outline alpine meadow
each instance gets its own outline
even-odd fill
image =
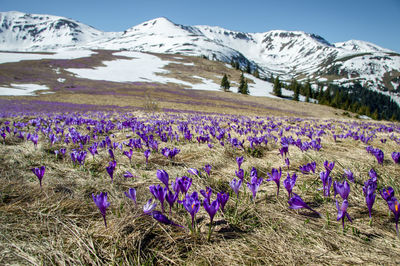
[[[400,263],[399,201],[400,191],[400,54],[369,42],[353,40],[333,43],[316,34],[299,31],[273,30],[261,33],[249,33],[229,30],[215,26],[190,26],[177,24],[164,17],[149,20],[121,32],[104,32],[69,18],[11,11],[0,14],[0,265],[322,265],[375,264],[394,265]]]

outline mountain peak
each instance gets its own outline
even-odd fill
[[[157,27],[172,27],[177,25],[166,17],[158,17],[144,22],[134,27],[138,27],[138,26],[150,28]]]
[[[171,36],[176,35],[183,35],[187,34],[183,26],[176,24],[167,18],[165,17],[157,17],[159,18],[152,19],[144,22],[133,27],[129,29],[124,32],[124,36],[126,36],[135,35],[139,33],[152,34],[158,34]]]
[[[379,46],[369,42],[358,40],[348,40],[350,41],[334,43],[335,47],[340,48],[354,52],[394,52],[390,50]]]

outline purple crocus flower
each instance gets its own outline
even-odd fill
[[[304,165],[299,166],[299,170],[304,174],[308,174],[310,170],[308,166],[308,164]]]
[[[176,200],[177,200],[179,191],[174,193],[171,191],[169,189],[166,195],[166,198],[165,198],[169,205],[170,209],[170,213],[171,213],[172,207]]]
[[[72,151],[70,154],[71,159],[74,166],[75,166],[75,164],[77,160],[77,156],[78,152],[76,151]]]
[[[376,194],[375,193],[377,186],[376,180],[373,178],[371,178],[364,183],[363,192],[366,199],[366,203],[369,211],[369,217],[371,218],[372,207],[375,201]]]
[[[206,175],[210,176],[211,168],[212,168],[211,165],[207,164],[206,164],[203,169],[204,169],[204,171],[208,174]]]
[[[189,168],[187,171],[188,173],[194,175],[199,176],[199,171],[197,169],[193,168]]]
[[[243,156],[239,157],[237,157],[236,160],[238,167],[239,171],[241,168],[241,166],[244,160]]]
[[[344,222],[345,216],[352,224],[352,221],[348,213],[347,214],[348,202],[345,198],[345,201],[344,199],[340,208],[337,199],[336,202],[336,206],[338,210],[337,219],[338,222],[341,218],[342,220],[342,226],[344,230]]]
[[[207,199],[208,203],[210,203],[210,199],[212,194],[212,189],[210,187],[206,187],[206,190],[200,190],[200,194],[202,194],[202,195],[205,199],[206,201]]]
[[[220,207],[222,211],[223,212],[224,212],[224,208],[226,204],[229,199],[229,194],[224,192],[220,192],[218,193],[217,194],[217,199],[219,203]]]
[[[350,192],[350,187],[347,181],[345,180],[341,183],[340,183],[336,181],[334,183],[334,196],[335,198],[337,193],[338,194],[342,197],[343,200],[347,200],[348,196]]]
[[[208,200],[204,199],[203,204],[204,209],[206,210],[210,217],[210,227],[211,225],[214,217],[220,206],[220,203],[218,199],[217,199],[210,203]]]
[[[168,173],[165,170],[159,169],[157,171],[157,177],[169,190],[169,177]]]
[[[133,178],[134,176],[130,171],[126,171],[124,175],[122,175],[126,178]]]
[[[296,182],[297,178],[297,176],[295,172],[292,176],[292,178],[288,172],[287,177],[283,182],[284,186],[288,193],[289,200],[292,195],[292,190]]]
[[[347,169],[344,169],[344,172],[348,180],[353,183],[355,182],[354,180],[354,176],[351,170]]]
[[[182,193],[182,194],[186,195],[186,194],[190,187],[192,183],[192,179],[186,176],[182,176],[182,177],[176,180],[177,183],[179,187],[179,189]]]
[[[128,153],[128,151],[124,151],[123,154],[128,157],[128,158],[131,163],[131,159],[133,154],[133,150],[131,148]]]
[[[158,211],[152,211],[150,214],[154,219],[161,223],[168,225],[176,226],[179,227],[184,228],[184,227],[180,225],[173,222],[165,216],[165,215]]]
[[[175,182],[173,181],[171,182],[171,186],[173,191],[178,194],[180,191],[180,189],[178,181],[180,178],[178,177],[176,177]]]
[[[209,242],[212,233],[212,229],[213,219],[218,210],[220,206],[220,203],[218,199],[216,200],[214,200],[211,204],[206,200],[203,201],[203,206],[209,215],[210,219],[209,230],[208,236],[208,240]]]
[[[323,184],[323,190],[325,198],[330,196],[330,190],[332,183],[332,179],[329,175],[330,173],[329,171],[325,171],[320,173],[320,178]]]
[[[111,159],[115,160],[114,151],[113,153],[112,149],[109,149],[108,152],[110,156]]]
[[[259,187],[264,179],[260,178],[258,180],[257,176],[252,176],[250,184],[248,181],[247,184],[248,188],[251,190],[253,197],[253,201],[255,201],[257,190],[258,192]]]
[[[398,199],[394,197],[393,197],[386,203],[388,203],[389,209],[393,212],[395,220],[396,226],[396,232],[398,237],[399,237],[398,222],[399,222],[400,212],[400,205]]]
[[[243,181],[244,177],[244,170],[242,169],[237,170],[239,171],[235,171],[236,176],[242,181]]]
[[[206,164],[203,169],[204,169],[204,171],[208,174],[206,175],[210,176],[210,173],[212,166],[208,164]]]
[[[178,153],[179,155],[180,150],[175,147],[171,150],[168,148],[166,147],[162,149],[161,152],[164,156],[171,159],[175,157]]]
[[[239,197],[239,191],[242,184],[242,180],[241,179],[237,180],[235,178],[230,182],[230,186],[237,196],[238,199]]]
[[[157,205],[157,203],[151,203],[153,202],[153,198],[151,198],[151,200],[150,198],[144,206],[143,205],[143,210],[144,214],[147,214],[154,210]]]
[[[384,154],[382,150],[378,149],[376,149],[374,153],[374,155],[376,158],[378,162],[378,163],[382,165],[384,160]]]
[[[45,166],[41,166],[40,168],[33,168],[31,169],[32,171],[37,177],[39,181],[40,185],[41,188],[42,186],[42,179],[44,175],[45,171]]]
[[[77,152],[76,157],[76,159],[80,165],[84,165],[84,163],[87,153],[86,151],[80,151],[82,152]]]
[[[299,166],[299,170],[304,174],[306,174],[310,173],[311,170],[314,174],[316,169],[316,163],[314,162],[312,162],[310,163],[305,164],[307,165]]]
[[[114,150],[118,148],[121,150],[122,150],[122,144],[118,143],[119,142],[114,142],[113,144],[113,148]]]
[[[253,167],[250,173],[250,178],[254,178],[252,177],[258,178],[258,173],[256,168],[254,167]]]
[[[113,162],[109,162],[109,166],[107,167],[106,168],[106,169],[108,173],[111,178],[111,182],[113,183],[113,176],[116,166],[116,161],[111,161]]]
[[[400,162],[400,152],[393,152],[391,155],[393,160],[395,164],[399,164]]]
[[[146,159],[146,166],[148,163],[148,159],[151,152],[148,148],[147,150],[144,151],[145,161]]]
[[[150,185],[149,188],[150,192],[154,195],[155,198],[159,200],[161,204],[162,211],[164,214],[164,200],[165,200],[168,189],[163,187],[162,186],[158,184],[159,185]]]
[[[387,187],[389,188],[383,188],[380,192],[381,197],[387,202],[393,197],[394,197],[394,189],[391,187]]]
[[[100,211],[103,217],[104,223],[105,223],[105,227],[107,228],[106,217],[106,210],[110,205],[110,204],[107,200],[107,192],[103,193],[102,191],[99,195],[96,195],[92,194],[92,197],[96,205]]]
[[[65,156],[66,150],[66,148],[62,148],[59,150],[61,155],[64,156]]]
[[[376,183],[377,181],[378,176],[375,170],[371,168],[369,172],[369,175],[372,180],[372,181]]]
[[[282,174],[282,172],[281,168],[279,168],[279,172],[277,169],[273,168],[272,169],[271,173],[272,174],[268,173],[269,179],[266,180],[269,181],[274,181],[276,183],[277,187],[277,198],[279,194],[280,183],[280,179]]]
[[[290,162],[289,158],[286,158],[285,161],[285,163],[289,171],[290,163]]]
[[[88,149],[90,153],[91,153],[94,158],[95,154],[98,154],[97,148],[98,146],[97,142],[96,142],[92,144]]]
[[[328,174],[329,176],[329,174],[333,169],[335,165],[335,162],[331,162],[331,163],[327,161],[324,162],[324,166],[326,170],[326,171]]]
[[[320,216],[321,216],[320,213],[319,213],[308,206],[302,199],[302,198],[295,193],[291,193],[293,194],[292,198],[290,198],[288,202],[289,204],[289,208],[294,209],[306,208],[307,209],[312,211],[316,213]]]
[[[4,142],[6,137],[6,133],[4,132],[3,131],[0,135],[3,139],[3,144]],[[36,146],[36,145],[35,144],[35,146]]]
[[[135,206],[136,204],[136,192],[135,188],[129,188],[128,192],[124,192],[126,196],[135,202]]]
[[[198,195],[196,191],[194,191],[190,196],[186,195],[184,202],[183,200],[183,205],[187,211],[188,211],[191,216],[192,220],[192,231],[194,228],[194,220],[195,216],[199,210],[201,204],[198,198]]]
[[[307,164],[307,165],[309,169],[310,170],[314,173],[315,173],[316,167],[316,162],[315,161],[313,162]]]
[[[36,149],[38,141],[39,137],[37,134],[33,134],[30,139],[33,143]],[[5,133],[4,136],[3,138],[5,138]]]
[[[279,149],[281,157],[283,158],[283,156],[287,157],[288,152],[289,154],[289,149],[288,145],[283,145],[281,149],[280,147],[280,151]]]

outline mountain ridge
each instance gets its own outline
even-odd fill
[[[62,17],[49,15],[27,14],[16,11],[0,12],[0,50],[21,51],[49,51],[64,48],[91,49],[128,50],[198,56],[229,63],[233,60],[238,62],[242,68],[249,64],[252,70],[258,69],[262,77],[279,76],[283,80],[296,79],[302,81],[309,80],[314,83],[327,82],[342,85],[349,85],[359,82],[366,87],[388,93],[400,92],[400,54],[372,43],[358,40],[350,40],[345,42],[333,43],[316,34],[299,31],[271,30],[266,32],[250,33],[229,30],[218,26],[199,25],[195,26],[189,26],[177,24],[165,17],[161,17],[146,21],[121,32],[104,32],[74,20]]]

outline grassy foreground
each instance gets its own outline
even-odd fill
[[[255,117],[174,113],[98,113],[94,112],[63,117],[40,115],[41,128],[64,128],[64,135],[58,134],[59,139],[52,144],[47,132],[38,130],[38,146],[13,134],[13,129],[34,133],[38,125],[30,123],[36,116],[26,117],[1,118],[0,128],[10,123],[11,132],[0,146],[0,264],[180,264],[199,265],[248,264],[399,264],[400,241],[396,234],[394,217],[379,194],[381,188],[391,186],[395,191],[395,197],[399,195],[400,164],[396,165],[390,157],[391,152],[400,150],[396,141],[400,136],[399,125],[359,121],[299,119],[283,117]],[[211,239],[207,241],[209,217],[202,206],[196,216],[196,232],[190,232],[190,216],[182,206],[175,204],[170,215],[166,204],[166,214],[172,221],[185,227],[184,229],[159,223],[149,215],[142,215],[142,207],[152,196],[148,187],[153,184],[162,184],[155,175],[158,169],[166,170],[172,182],[177,177],[190,176],[193,180],[190,192],[212,187],[214,193],[210,199],[215,200],[217,192],[225,191],[231,193],[224,212],[218,211],[214,220],[215,227]],[[95,141],[100,142],[109,136],[112,143],[127,143],[131,139],[139,138],[131,128],[122,123],[128,121],[137,121],[144,126],[178,133],[179,138],[164,142],[153,132],[159,144],[158,151],[165,147],[181,149],[172,160],[153,150],[146,165],[143,149],[134,149],[131,163],[119,148],[113,149],[117,164],[113,184],[106,170],[111,159],[107,147],[99,149],[94,158],[89,152],[83,165],[74,165],[69,155],[74,150],[86,150]],[[343,180],[343,169],[349,169],[354,173],[355,183],[351,183],[348,212],[354,223],[346,220],[344,230],[340,221],[336,221],[337,212],[332,189],[330,197],[324,197],[319,173],[324,170],[324,160],[336,163],[330,176],[335,180]],[[244,156],[242,168],[246,172],[245,183],[251,181],[248,175],[254,166],[263,180],[255,201],[251,201],[251,193],[244,183],[241,189],[238,200],[229,185],[238,167],[235,158]],[[297,146],[289,145],[289,170],[279,152],[282,137],[297,139],[307,142],[311,138],[298,133],[302,131],[312,133],[312,139],[321,138],[322,148],[318,151],[312,149],[302,152]],[[293,191],[323,216],[321,217],[306,209],[294,210],[288,208],[288,196],[282,184],[287,172],[299,175]],[[115,125],[109,132],[97,133],[97,139],[85,144],[63,142],[66,134],[75,130],[83,135],[94,135],[94,120]],[[362,189],[372,167],[378,174],[378,190],[370,221]],[[213,126],[225,130],[240,141],[244,140],[243,148],[232,144],[228,137],[223,138],[224,147],[212,137],[208,143],[198,143],[196,137],[208,135],[208,130]],[[110,205],[106,212],[108,227],[104,226],[102,217],[91,196],[100,192],[107,192]],[[338,138],[334,142],[333,135],[345,134],[349,131],[375,136],[366,144],[353,138]],[[276,197],[276,183],[265,182],[274,167],[283,169],[280,192]],[[369,144],[385,153],[383,164],[378,164],[376,158],[365,151]],[[267,142],[251,148],[247,136],[261,136],[268,132]],[[42,189],[30,168],[46,166]],[[316,161],[316,173],[304,174],[299,171],[299,166]],[[191,140],[185,140],[177,125],[187,124],[193,136]],[[130,188],[137,188],[137,206],[123,194]],[[207,163],[213,166],[209,177],[202,169]],[[65,157],[55,155],[54,151],[67,148]],[[188,174],[189,167],[200,170],[199,176]],[[122,177],[127,170],[134,174],[134,178]],[[66,123],[72,116],[75,122]],[[123,144],[123,152],[130,148]],[[162,211],[158,202],[157,210]]]

